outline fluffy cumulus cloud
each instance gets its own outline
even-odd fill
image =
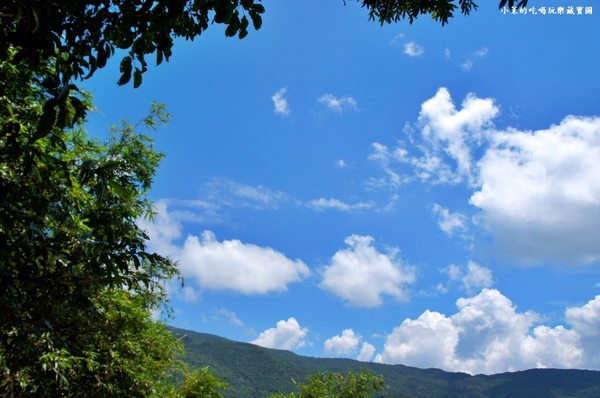
[[[156,209],[158,213],[155,218],[156,224],[151,224],[140,221],[141,226],[146,230],[150,238],[150,248],[176,260],[183,275],[189,281],[193,281],[200,289],[226,290],[246,294],[264,294],[275,291],[283,291],[287,289],[288,284],[302,280],[310,274],[308,266],[299,259],[289,259],[282,253],[271,248],[245,243],[235,239],[219,241],[211,231],[204,231],[200,236],[189,235],[181,244],[175,239],[181,237],[181,224],[175,220],[164,202],[158,202]],[[196,300],[198,292],[189,289],[181,292],[189,302]]]
[[[478,163],[479,175],[479,189],[471,196],[470,203],[480,209],[482,225],[493,235],[500,251],[510,253],[523,263],[537,263],[545,261],[573,263],[588,263],[600,258],[600,197],[600,118],[588,118],[569,116],[560,123],[545,130],[531,131],[508,130],[495,132],[490,138],[492,143]]]
[[[457,110],[451,98],[449,91],[445,88],[440,88],[434,97],[422,103],[419,119],[419,124],[424,142],[431,151],[431,156],[428,152],[421,160],[425,165],[430,163],[429,157],[439,157],[442,153],[446,155],[456,164],[453,178],[443,182],[458,182],[465,178],[472,181],[472,171],[473,161],[472,157],[473,147],[478,147],[484,137],[486,128],[490,127],[492,119],[498,114],[499,109],[494,103],[492,99],[481,99],[472,94],[467,95],[462,104],[462,109]]]
[[[369,158],[381,165],[385,176],[371,181],[372,186],[396,186],[416,181],[434,184],[452,184],[465,183],[467,188],[473,190],[470,200],[477,225],[490,236],[497,253],[514,261],[526,264],[554,263],[573,264],[590,263],[600,258],[600,230],[596,227],[600,222],[600,178],[597,172],[600,168],[600,118],[568,116],[558,124],[542,130],[526,131],[509,128],[502,130],[495,127],[492,120],[499,114],[499,108],[492,99],[481,99],[472,94],[467,95],[460,109],[455,106],[447,89],[441,87],[435,96],[423,103],[417,124],[405,130],[410,136],[410,144],[402,143],[393,149],[381,143],[373,143],[373,152]],[[440,219],[440,227],[448,233],[459,230],[466,219],[441,207],[434,207],[434,212]]]
[[[291,110],[286,97],[285,96],[287,90],[286,86],[277,91],[271,98],[274,104],[274,112],[282,116],[290,116]]]
[[[247,244],[237,240],[218,241],[212,232],[206,231],[200,236],[188,236],[177,255],[180,267],[185,277],[193,279],[204,288],[216,290],[228,290],[246,294],[264,294],[269,292],[286,290],[288,284],[298,281],[307,276],[310,272],[306,264],[299,260],[288,259],[285,255],[270,248]]]
[[[328,339],[324,342],[324,349],[326,354],[330,354],[334,356],[347,356],[355,352],[362,338],[359,334],[357,334],[351,329],[344,329],[341,335],[335,336]]]
[[[281,320],[277,323],[275,328],[271,328],[266,330],[259,335],[257,339],[251,341],[251,343],[257,345],[268,348],[291,350],[300,348],[307,344],[306,337],[309,331],[307,328],[301,327],[297,320],[291,316],[288,320]]]
[[[416,319],[406,319],[387,336],[383,352],[377,355],[376,361],[386,363],[397,363],[425,368],[434,367],[450,371],[459,371],[474,374],[483,373],[490,374],[538,367],[581,368],[597,369],[600,357],[600,295],[583,306],[567,309],[565,318],[570,327],[537,325],[541,317],[533,312],[519,312],[510,300],[494,289],[485,289],[474,297],[458,299],[457,304],[458,312],[449,317],[437,312],[427,310]]]
[[[350,247],[338,251],[331,259],[331,263],[322,270],[323,279],[320,286],[324,289],[347,301],[350,305],[362,307],[375,307],[383,304],[383,296],[389,296],[398,301],[404,301],[408,300],[406,285],[415,282],[415,273],[414,268],[405,264],[398,257],[399,249],[391,249],[386,253],[379,252],[373,245],[374,239],[369,236],[352,235],[344,241]]]
[[[368,342],[364,341],[361,335],[356,333],[351,329],[344,329],[341,335],[334,336],[328,339],[324,343],[324,349],[326,354],[336,357],[349,357],[355,355],[361,342],[363,343],[356,359],[365,362],[370,360],[377,349]]]
[[[350,96],[336,97],[331,94],[325,94],[317,99],[318,102],[323,104],[329,109],[337,113],[342,113],[347,110],[357,108],[357,102],[354,98]]]
[[[376,350],[374,346],[367,342],[363,342],[360,352],[357,358],[358,361],[366,362],[370,361],[374,354]]]

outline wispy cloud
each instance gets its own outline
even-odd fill
[[[445,48],[444,53],[444,57],[446,60],[450,60],[451,58],[451,50],[449,48]]]
[[[239,207],[248,207],[256,209],[277,209],[281,203],[287,201],[289,198],[284,192],[268,188],[261,185],[254,186],[241,183],[225,178],[215,178],[204,185],[201,190],[201,195],[204,202],[210,203],[222,207],[228,207],[232,208]]]
[[[484,47],[474,52],[465,62],[460,65],[461,70],[468,72],[471,70],[476,60],[484,58],[489,52],[488,47]]]
[[[318,102],[323,104],[329,109],[335,112],[340,114],[349,109],[356,110],[357,108],[357,102],[354,98],[350,96],[336,97],[331,94],[325,94],[317,99]]]
[[[438,224],[440,228],[444,232],[449,235],[453,235],[457,231],[466,230],[466,216],[462,214],[458,213],[451,213],[448,209],[443,207],[436,203],[433,206],[432,210],[434,214],[438,217]]]
[[[491,270],[476,263],[476,262],[469,260],[466,266],[461,266],[454,264],[449,266],[442,271],[447,273],[452,282],[460,282],[462,285],[462,289],[466,291],[470,296],[480,291],[485,288],[489,288],[493,286],[494,282]]]
[[[404,54],[405,54],[411,57],[416,57],[422,55],[425,51],[424,47],[419,45],[414,41],[410,41],[404,45]]]
[[[337,159],[335,163],[336,167],[341,168],[339,169],[348,167],[347,163],[342,159]]]
[[[405,35],[402,33],[400,33],[395,36],[394,36],[390,42],[390,45],[395,45],[400,41],[405,38]]]
[[[290,116],[291,110],[286,97],[285,96],[287,90],[286,86],[277,91],[271,98],[274,104],[274,113],[284,116]]]
[[[337,199],[331,198],[328,199],[324,198],[320,198],[318,199],[312,200],[307,203],[307,206],[315,210],[322,211],[329,209],[333,209],[345,212],[357,211],[364,210],[373,209],[376,205],[372,202],[361,202],[350,204],[341,201]]]

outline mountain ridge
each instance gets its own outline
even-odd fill
[[[185,342],[186,356],[182,359],[192,368],[208,366],[217,376],[230,385],[223,393],[225,398],[235,397],[264,398],[275,392],[287,393],[294,390],[293,380],[304,383],[309,375],[318,371],[357,372],[364,369],[383,376],[388,387],[387,392],[391,397],[484,398],[525,398],[547,397],[600,398],[600,371],[569,369],[534,369],[490,375],[473,375],[457,372],[448,372],[438,369],[422,369],[401,365],[390,365],[343,358],[322,358],[301,356],[290,351],[266,348],[247,343],[234,341],[220,336],[171,327],[173,334]]]

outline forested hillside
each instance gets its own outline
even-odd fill
[[[289,392],[294,390],[292,379],[302,383],[312,374],[318,371],[333,371],[345,374],[349,371],[357,372],[364,368],[375,374],[383,375],[387,386],[387,393],[393,397],[463,397],[467,398],[486,397],[536,398],[563,397],[600,397],[600,371],[539,369],[488,376],[483,375],[473,376],[462,373],[452,373],[434,369],[420,369],[399,365],[389,365],[361,362],[348,359],[318,358],[299,356],[289,351],[268,349],[246,343],[236,342],[217,336],[173,328],[174,335],[183,338],[187,355],[184,359],[191,367],[200,367],[209,366],[214,373],[230,385],[224,392],[224,397],[234,397],[263,398],[274,392]]]

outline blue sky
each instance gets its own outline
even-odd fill
[[[172,123],[154,134],[157,148],[166,154],[150,194],[159,213],[153,226],[143,222],[151,237],[150,247],[177,260],[187,283],[183,290],[173,283],[169,288],[176,317],[168,322],[176,326],[312,356],[342,357],[474,373],[493,373],[537,367],[600,369],[600,91],[600,35],[597,28],[600,8],[585,12],[588,3],[530,0],[528,14],[501,13],[494,4],[483,4],[469,17],[458,15],[443,27],[423,15],[412,26],[405,22],[387,26],[367,21],[367,11],[352,1],[264,1],[263,27],[243,40],[225,38],[221,27],[213,26],[193,42],[177,41],[170,62],[146,72],[141,88],[117,87],[118,59],[84,84],[94,94],[97,112],[90,116],[89,130],[99,134],[124,118],[134,121],[143,117],[152,100],[167,104]],[[565,14],[548,14],[562,6]]]

